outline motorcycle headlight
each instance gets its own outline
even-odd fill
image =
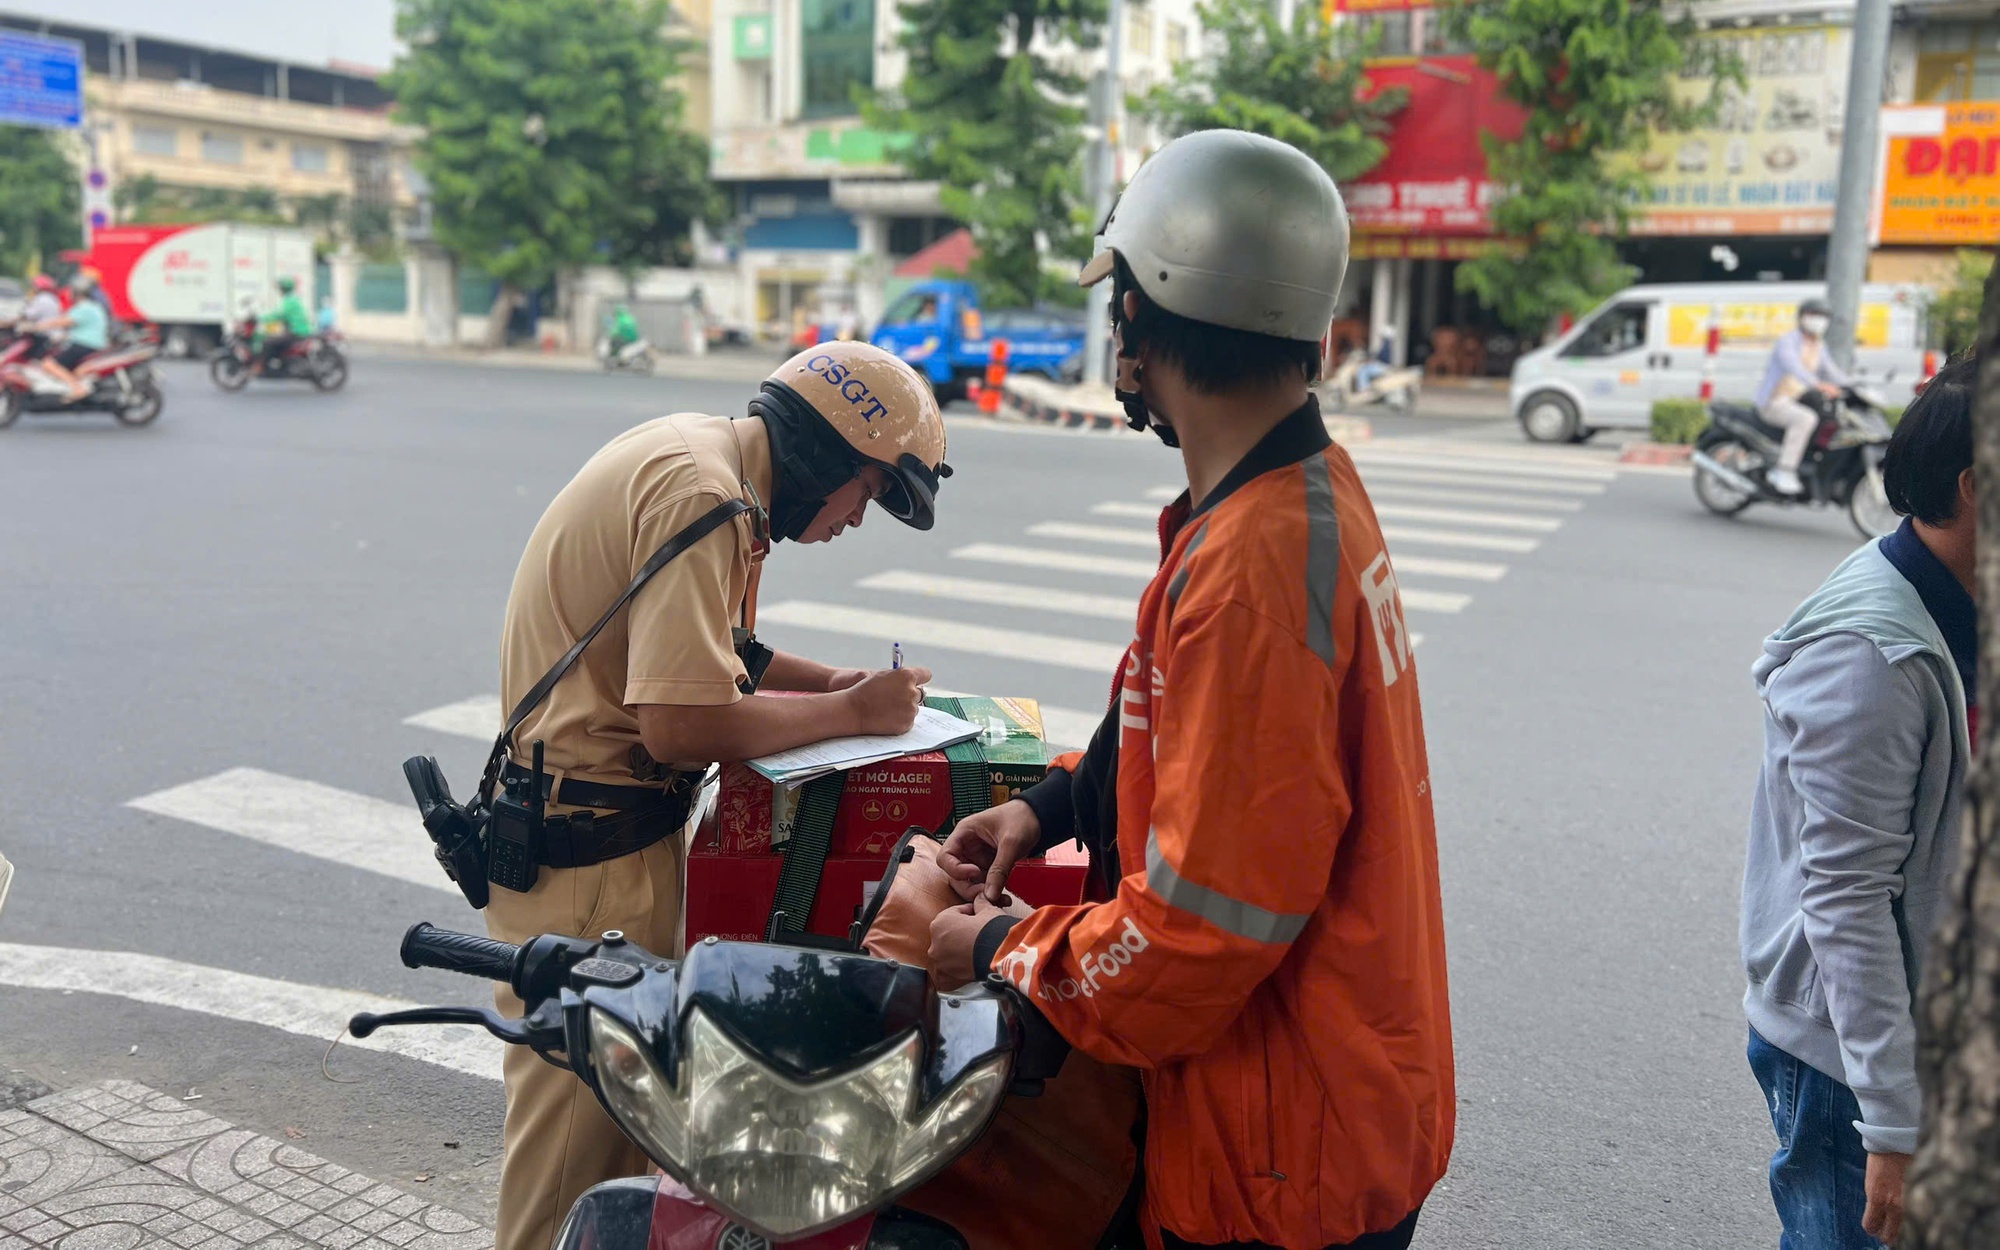
[[[591,1011],[591,1050],[599,1083],[615,1119],[647,1152],[697,1192],[756,1230],[781,1240],[827,1227],[885,1202],[952,1157],[984,1126],[1005,1091],[1010,1060],[1004,1055],[966,1074],[928,1109],[915,1108],[923,1048],[914,1033],[867,1065],[817,1083],[801,1084],[780,1075],[747,1053],[699,1010],[690,1013],[678,1088],[670,1087],[636,1037],[600,1010]]]

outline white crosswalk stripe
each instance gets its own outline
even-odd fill
[[[1136,617],[1137,598],[1085,593],[1030,585],[934,575],[905,570],[888,570],[857,581],[857,588],[906,593],[978,604],[1090,616],[1132,623]]]
[[[1390,558],[1399,575],[1408,574],[1487,582],[1497,582],[1507,574],[1508,566],[1501,564],[1457,560],[1405,554],[1395,554]]]
[[[403,724],[471,738],[490,740],[496,736],[504,724],[498,695],[484,695],[421,712],[404,719]]]
[[[954,549],[949,554],[956,559],[1095,575],[1135,577],[1149,581],[1158,568],[1156,562],[1053,549],[1024,547],[990,543],[975,543]]]
[[[1551,533],[1559,529],[1563,523],[1560,519],[1524,516],[1493,512],[1394,504],[1378,504],[1375,510],[1380,519],[1434,521],[1484,527]]]
[[[1404,543],[1489,550],[1524,554],[1536,550],[1540,542],[1536,539],[1398,525],[1382,525],[1381,530],[1384,538],[1393,543]]]
[[[1149,548],[1158,551],[1159,536],[1153,531],[1059,521],[1044,521],[1027,526],[1026,532],[1034,536]]]
[[[1157,506],[1146,503],[1133,503],[1118,501],[1110,501],[1094,505],[1089,511],[1094,515],[1143,519],[1156,519],[1162,510]]]
[[[430,843],[413,804],[400,804],[254,768],[240,767],[130,800],[126,806],[203,826],[354,869],[377,873],[460,897],[433,857]]]
[[[889,641],[920,644],[1004,659],[1074,668],[1108,674],[1123,661],[1124,645],[1013,629],[803,600],[790,600],[759,609],[759,623],[775,623],[822,631]]]
[[[1402,500],[1525,509],[1539,511],[1580,512],[1584,506],[1581,500],[1569,498],[1549,498],[1544,496],[1371,483],[1367,487],[1370,498],[1377,501],[1385,500],[1398,501]],[[1534,489],[1523,485],[1522,490]]]
[[[1615,480],[1617,475],[1613,469],[1522,461],[1495,457],[1469,458],[1371,448],[1353,452],[1353,458],[1365,477],[1374,467],[1434,469],[1446,467],[1469,470],[1488,475],[1605,483]]]
[[[1546,479],[1534,481],[1531,487],[1518,476],[1488,475],[1475,470],[1394,467],[1383,466],[1363,468],[1363,481],[1372,489],[1377,482],[1406,483],[1515,490],[1532,489],[1542,493],[1581,496],[1602,495],[1607,488],[1600,482]],[[1421,463],[1439,465],[1458,462],[1426,461]]]
[[[324,1043],[343,1035],[350,1017],[363,1012],[379,1014],[413,1008],[419,1004],[350,990],[286,981],[133,952],[0,943],[0,985],[29,989],[108,995],[271,1028]],[[484,1079],[500,1080],[503,1044],[477,1028],[455,1026],[444,1028],[386,1028],[365,1039],[344,1038],[343,1045],[395,1054]]]

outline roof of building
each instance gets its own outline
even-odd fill
[[[893,274],[898,277],[921,278],[931,276],[940,270],[948,270],[960,273],[968,271],[971,262],[978,254],[978,248],[969,229],[961,228],[944,236],[897,265]]]

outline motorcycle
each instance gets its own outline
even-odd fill
[[[1710,404],[1710,425],[1697,439],[1692,457],[1695,496],[1706,509],[1720,516],[1734,516],[1755,503],[1829,505],[1842,508],[1863,538],[1876,538],[1893,531],[1900,522],[1883,489],[1880,466],[1892,429],[1881,411],[1879,398],[1866,390],[1848,387],[1836,398],[1814,391],[1801,399],[1821,417],[1798,473],[1804,492],[1796,496],[1776,491],[1766,477],[1778,461],[1784,431],[1765,421],[1751,405],[1719,402]]]
[[[1413,412],[1419,397],[1423,373],[1419,367],[1387,367],[1364,384],[1361,380],[1361,368],[1371,359],[1359,350],[1349,353],[1326,383],[1327,396],[1334,411],[1344,411],[1349,408],[1380,404],[1400,413]]]
[[[149,424],[161,414],[165,397],[150,364],[158,352],[158,344],[143,341],[111,347],[85,358],[71,373],[91,388],[83,398],[71,400],[69,389],[27,358],[33,339],[21,334],[0,348],[0,429],[12,425],[25,412],[52,413],[108,412],[123,425],[138,427]]]
[[[266,360],[256,342],[256,318],[246,318],[225,334],[224,341],[210,356],[210,378],[220,390],[232,393],[241,391],[253,377],[277,380],[306,380],[322,392],[339,390],[348,379],[348,363],[338,344],[336,335],[317,333],[296,338],[276,360]]]
[[[615,349],[608,338],[600,337],[595,343],[595,353],[600,366],[606,371],[629,370],[650,376],[654,368],[653,350],[648,340],[640,338]]]
[[[1051,1031],[1029,1029],[1011,987],[993,983],[937,994],[924,969],[841,950],[702,939],[677,963],[648,952],[613,930],[597,941],[544,934],[517,945],[417,924],[405,934],[400,953],[407,967],[445,969],[508,983],[527,1008],[517,1021],[488,1008],[434,1007],[352,1017],[348,1032],[362,1038],[390,1024],[472,1024],[572,1071],[592,1089],[611,1118],[666,1174],[601,1183],[579,1198],[559,1233],[555,1250],[638,1250],[671,1245],[767,1250],[774,1241],[812,1250],[966,1250],[965,1238],[946,1222],[893,1204],[967,1151],[987,1130],[1008,1093],[1034,1093],[1061,1068],[1068,1049]]]

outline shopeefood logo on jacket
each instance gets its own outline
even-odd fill
[[[857,414],[866,422],[887,414],[887,408],[873,393],[870,388],[831,355],[823,354],[809,358],[805,367],[835,387],[843,398],[856,406]]]

